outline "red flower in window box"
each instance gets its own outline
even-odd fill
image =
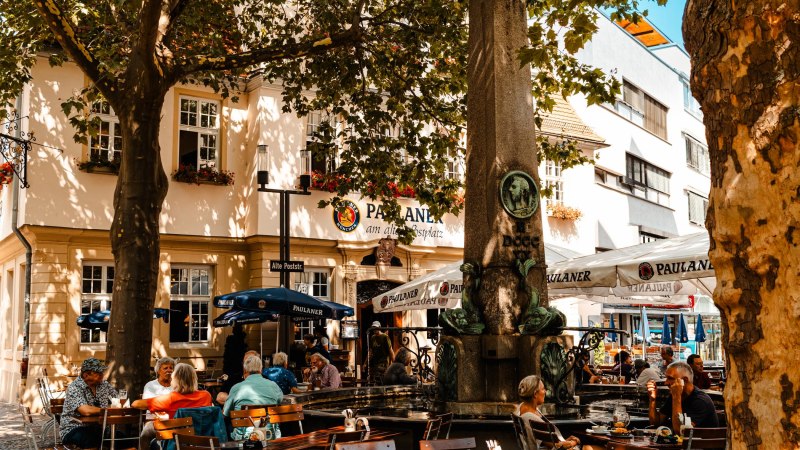
[[[172,180],[187,183],[193,183],[198,185],[203,184],[234,185],[234,172],[204,167],[196,170],[192,165],[179,164],[178,169],[172,173]]]
[[[0,165],[0,190],[2,190],[3,185],[9,184],[13,181],[14,173],[14,165],[9,162]]]

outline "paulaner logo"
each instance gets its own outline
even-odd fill
[[[357,205],[353,202],[349,200],[344,200],[342,203],[344,209],[340,211],[339,209],[334,209],[333,214],[333,220],[336,227],[343,232],[350,232],[356,229],[360,222],[360,212]]]
[[[638,267],[638,271],[640,279],[645,280],[649,280],[653,277],[655,273],[651,264],[647,262],[642,262]]]

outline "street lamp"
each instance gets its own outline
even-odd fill
[[[290,260],[290,195],[310,195],[309,189],[310,185],[310,175],[300,175],[300,185],[303,190],[289,189],[280,189],[268,188],[270,158],[268,145],[261,144],[257,146],[257,183],[259,192],[280,193],[279,209],[280,231],[279,237],[280,259],[280,264],[270,263],[270,271],[280,271],[280,285],[289,289],[290,279],[289,274],[294,271],[302,272],[302,265],[287,264]]]

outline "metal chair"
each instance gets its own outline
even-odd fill
[[[290,404],[286,405],[282,405],[268,408],[267,410],[269,417],[269,423],[273,424],[278,423],[297,422],[301,434],[303,434],[303,429],[302,422],[304,418],[303,408],[302,404]],[[286,436],[285,430],[281,429],[282,435]]]
[[[475,438],[458,438],[456,439],[448,439],[426,440],[420,441],[420,450],[462,450],[475,449],[477,446]]]
[[[26,441],[28,450],[39,450],[38,444],[35,433],[32,428],[33,424],[33,417],[28,407],[24,405],[20,404],[19,406],[19,410],[21,414],[23,422],[23,427],[26,437]]]
[[[174,433],[174,439],[177,450],[213,450],[220,449],[219,438],[212,436],[201,436],[178,433]]]
[[[529,438],[523,419],[515,414],[511,414],[512,422],[515,431],[515,435],[518,447],[522,450],[528,450],[528,446]]]
[[[51,401],[54,400],[50,391],[49,386],[45,378],[38,378],[36,381],[37,389],[42,405],[42,412],[49,417],[48,421],[42,426],[42,435],[48,435],[52,429],[54,440],[54,445],[59,443],[58,426],[58,419],[53,412],[51,408]],[[63,406],[63,398],[62,401]]]
[[[105,447],[106,442],[110,444],[110,449],[114,450],[117,448],[138,448],[139,444],[139,438],[142,432],[144,412],[135,408],[107,408],[103,410],[102,431],[102,440],[101,447]],[[118,442],[124,443],[124,447],[119,447]],[[123,436],[119,438],[118,433],[123,431]]]
[[[438,439],[440,429],[442,423],[442,419],[438,417],[434,417],[436,418],[429,419],[426,424],[426,427],[423,434],[423,440],[433,440]]]
[[[727,450],[727,429],[721,427],[719,428],[693,428],[689,430],[688,438],[686,441],[686,450],[697,449],[712,449]]]
[[[557,428],[550,422],[545,419],[545,421],[541,422],[537,420],[529,420],[530,428],[533,434],[533,439],[540,441],[540,447],[551,448],[557,444],[564,440]]]
[[[341,443],[335,445],[335,450],[396,450],[396,445],[394,440],[383,440],[381,441],[373,441],[353,443]]]
[[[454,417],[454,413],[450,412],[451,413],[447,413],[441,414],[437,416],[441,420],[441,424],[439,432],[439,436],[440,435],[444,434],[444,439],[449,439],[449,434],[451,429],[453,417]]]

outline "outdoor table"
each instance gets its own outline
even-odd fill
[[[344,426],[338,426],[336,427],[319,430],[308,433],[267,441],[266,449],[271,450],[292,450],[327,447],[328,443],[328,439],[331,434],[344,432]],[[376,441],[388,439],[401,435],[403,432],[396,431],[382,430],[371,427],[370,431],[365,434],[364,441]],[[220,444],[221,448],[233,449],[238,448],[243,441],[232,441]]]
[[[682,449],[682,444],[656,444],[651,441],[651,436],[635,436],[626,438],[613,436],[609,434],[600,434],[577,430],[571,433],[580,439],[582,444],[599,444],[604,446],[610,442],[623,443],[633,447],[641,447],[654,448],[668,450],[678,450]]]

